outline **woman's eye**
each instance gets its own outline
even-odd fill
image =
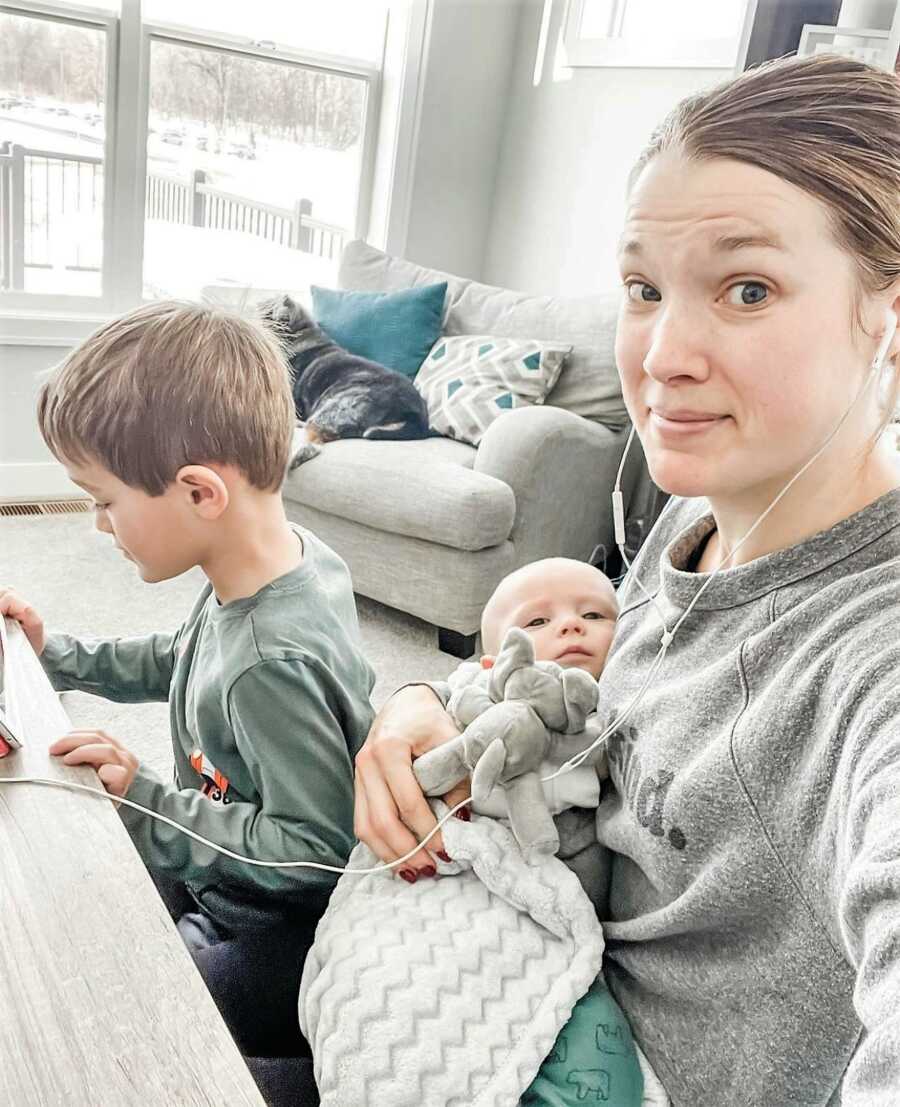
[[[630,301],[634,303],[649,303],[661,301],[661,295],[657,289],[645,282],[637,280],[626,282],[626,293]]]
[[[110,506],[109,503],[102,503],[94,502],[93,507],[93,511],[104,511]]]
[[[731,286],[726,293],[726,301],[736,306],[753,306],[762,302],[767,298],[769,290],[766,285],[758,281],[744,281]]]
[[[526,628],[534,628],[542,626],[546,624],[547,620],[543,617],[535,617],[526,624]]]

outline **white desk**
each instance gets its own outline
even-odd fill
[[[14,784],[0,787],[0,1101],[10,1107],[246,1107],[263,1107],[263,1101],[124,828],[111,801],[42,785]],[[26,775],[68,778],[100,787],[93,770],[68,768],[45,752],[67,723],[55,696],[34,697],[18,707],[24,718],[25,747],[0,761],[0,777]]]

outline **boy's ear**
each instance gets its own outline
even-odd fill
[[[182,467],[175,476],[175,484],[187,494],[193,507],[203,519],[212,520],[219,518],[228,506],[230,498],[228,486],[218,472],[208,466],[196,465],[188,465]]]

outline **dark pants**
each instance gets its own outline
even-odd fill
[[[320,1102],[313,1077],[311,1051],[298,1025],[298,994],[304,960],[314,938],[315,924],[307,920],[253,928],[237,933],[226,932],[203,912],[182,883],[153,873],[155,884],[229,1030],[270,1107],[314,1107]]]

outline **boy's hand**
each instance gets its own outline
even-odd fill
[[[119,742],[102,731],[80,729],[71,732],[51,745],[48,751],[55,756],[63,756],[64,763],[71,765],[88,764],[94,766],[100,780],[107,792],[118,797],[124,797],[133,781],[140,763],[138,758],[122,746]]]
[[[33,650],[38,657],[42,654],[45,643],[45,635],[43,622],[35,610],[26,600],[11,589],[0,584],[0,617],[8,617],[15,620],[22,628]]]
[[[489,670],[494,667],[495,657],[491,655],[483,655],[480,660],[481,668],[485,670]]]

